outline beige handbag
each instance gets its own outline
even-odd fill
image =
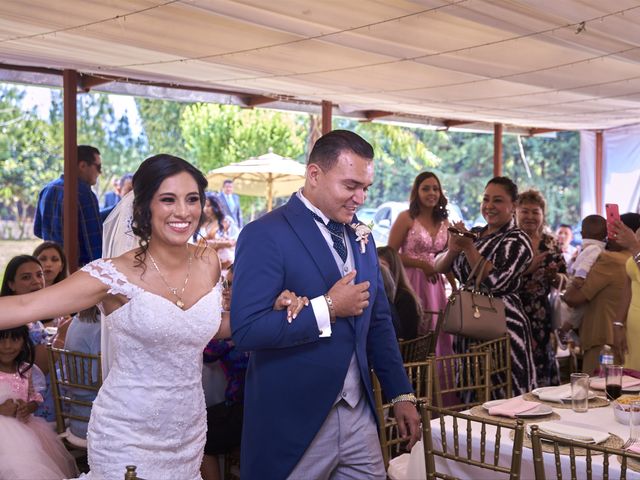
[[[450,295],[445,310],[443,328],[445,332],[481,340],[491,340],[504,336],[507,332],[504,302],[499,298],[494,297],[489,293],[481,292],[481,273],[486,262],[484,257],[474,266],[466,283],[461,288]]]

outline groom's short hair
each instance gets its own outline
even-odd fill
[[[340,154],[346,150],[351,151],[361,157],[372,160],[374,156],[373,147],[365,140],[354,132],[343,130],[334,130],[319,138],[314,145],[308,159],[308,164],[316,164],[326,171],[331,169],[335,164]]]

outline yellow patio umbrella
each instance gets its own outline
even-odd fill
[[[270,147],[268,153],[212,170],[206,175],[211,189],[221,188],[224,180],[228,179],[233,180],[235,194],[252,196],[263,196],[267,198],[267,211],[271,211],[274,197],[290,195],[304,185],[306,166],[292,159],[274,153]]]

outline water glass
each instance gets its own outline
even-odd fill
[[[585,373],[571,373],[571,389],[572,409],[576,412],[582,413],[588,411],[589,380],[589,375]]]
[[[615,400],[622,395],[622,389],[623,365],[607,365],[605,370],[606,376],[606,395],[609,400]]]

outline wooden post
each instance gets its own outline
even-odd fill
[[[603,163],[603,131],[601,130],[596,131],[596,147],[595,170],[595,192],[596,212],[599,216],[603,214]]]
[[[502,146],[502,141],[503,125],[497,122],[494,126],[494,152],[493,173],[494,177],[502,175],[503,151]]]
[[[78,79],[77,72],[73,70],[63,70],[64,136],[64,188],[63,211],[63,244],[70,274],[78,269],[79,262],[78,229],[78,190],[77,145],[77,97]]]
[[[322,135],[329,133],[332,129],[332,102],[322,100]]]

